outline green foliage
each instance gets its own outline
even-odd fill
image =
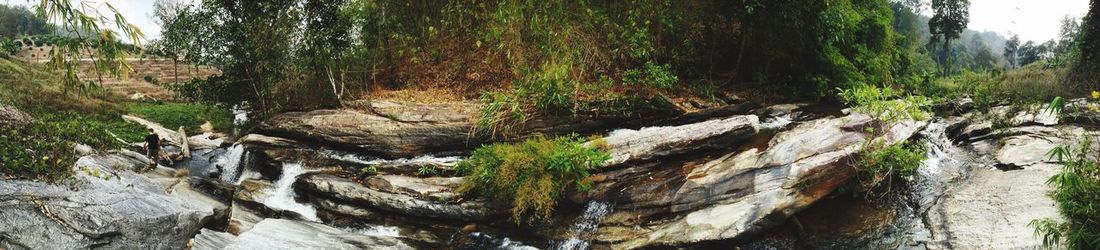
[[[417,173],[418,175],[423,176],[434,176],[440,174],[440,170],[434,166],[426,165],[418,168]]]
[[[133,142],[143,140],[144,128],[139,125],[125,122],[116,116],[113,118],[69,112],[62,113],[32,113],[39,120],[25,126],[0,125],[0,156],[0,170],[20,177],[50,180],[57,180],[71,174],[70,168],[75,162],[77,155],[73,153],[73,143],[82,143],[100,149],[114,149],[126,146],[118,140]]]
[[[187,132],[192,134],[200,132],[199,126],[208,121],[211,122],[215,130],[226,131],[231,131],[233,127],[233,114],[227,109],[215,106],[207,106],[196,104],[170,103],[138,103],[127,106],[128,111],[161,124],[169,129],[176,129],[183,126]]]
[[[5,24],[0,26],[0,38],[14,38],[19,36],[45,34],[52,33],[56,28],[44,19],[39,17],[25,7],[21,6],[0,4],[0,23]]]
[[[973,100],[976,109],[983,111],[998,105],[1010,104],[1023,107],[1041,104],[1060,95],[1067,95],[1073,92],[1072,87],[1064,84],[1062,80],[1068,70],[1063,68],[1055,69],[1050,69],[1037,65],[1029,65],[1018,69],[999,74],[964,71],[960,74],[933,81],[914,92],[939,101],[952,101],[966,96]]]
[[[378,170],[376,166],[374,165],[370,165],[360,169],[360,172],[366,174],[370,175],[374,175],[378,173]]]
[[[1048,183],[1056,186],[1052,196],[1058,204],[1059,211],[1066,220],[1061,222],[1050,219],[1038,219],[1028,224],[1035,227],[1035,233],[1043,238],[1043,244],[1048,247],[1063,246],[1069,249],[1095,249],[1100,248],[1100,219],[1100,210],[1095,209],[1100,203],[1100,164],[1096,160],[1100,155],[1093,144],[1091,135],[1086,135],[1077,147],[1059,146],[1052,149],[1047,155],[1051,159],[1060,162],[1063,166],[1062,171],[1049,179]]]
[[[888,123],[909,119],[916,120],[923,120],[929,118],[929,111],[931,104],[930,100],[924,96],[914,95],[904,95],[891,88],[883,88],[867,85],[860,85],[847,89],[839,89],[840,93],[840,98],[852,106],[855,111],[867,114],[876,119]]]
[[[907,142],[886,146],[877,140],[863,147],[859,158],[856,164],[861,167],[861,172],[863,176],[861,183],[866,191],[879,186],[885,179],[897,177],[909,177],[916,173],[925,158],[927,150],[920,142]]]
[[[87,51],[91,51],[91,63],[101,83],[104,73],[114,76],[128,77],[131,68],[126,60],[128,47],[117,41],[124,38],[139,48],[144,35],[136,26],[130,23],[109,3],[102,3],[113,15],[107,16],[97,10],[97,6],[92,6],[87,2],[76,3],[65,0],[43,0],[37,7],[37,12],[40,17],[51,22],[55,22],[69,34],[73,34],[75,38],[61,40],[54,44],[48,65],[52,70],[65,70],[62,86],[68,89],[75,89],[83,91],[95,90],[98,86],[93,84],[87,84],[80,79],[76,73],[83,59],[89,56]]]
[[[3,58],[9,57],[16,54],[19,50],[19,46],[13,41],[9,39],[4,37],[0,37],[0,57],[5,57]]]
[[[518,222],[525,216],[530,215],[530,220],[550,218],[562,193],[569,187],[575,187],[581,190],[587,189],[589,184],[585,180],[590,170],[599,167],[604,162],[610,159],[610,155],[602,149],[586,145],[585,140],[576,136],[569,136],[549,139],[539,135],[515,144],[496,144],[483,146],[476,149],[470,157],[458,163],[455,170],[459,173],[467,176],[459,191],[465,192],[474,191],[502,200],[513,201],[512,218]]]
[[[970,0],[932,0],[931,4],[934,14],[928,23],[931,34],[938,36],[938,39],[942,39],[944,56],[942,57],[944,61],[944,76],[949,75],[951,66],[950,57],[946,55],[950,49],[950,41],[959,37],[959,34],[963,32],[969,22],[969,14]]]

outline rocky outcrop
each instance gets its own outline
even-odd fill
[[[451,120],[406,122],[372,114],[353,110],[317,110],[308,112],[294,112],[281,114],[269,119],[259,126],[258,130],[264,134],[353,149],[367,153],[394,158],[406,158],[436,152],[468,148],[480,142],[475,138],[469,138],[472,122]]]
[[[1031,221],[1044,218],[1061,219],[1055,203],[1047,194],[1052,191],[1046,180],[1061,170],[1061,166],[1047,161],[1046,153],[1057,145],[1068,143],[1072,141],[1063,137],[1062,133],[1070,135],[1069,139],[1081,137],[1087,133],[1082,129],[1073,127],[1055,128],[1039,126],[1027,126],[1006,129],[1000,133],[1007,136],[979,141],[968,145],[976,154],[988,156],[992,162],[978,166],[963,162],[950,166],[963,170],[941,169],[926,172],[939,175],[961,171],[966,173],[965,181],[956,180],[956,186],[943,190],[923,213],[932,238],[923,244],[933,248],[984,249],[1038,249],[1042,247],[1042,239],[1034,234],[1034,228],[1028,225]],[[946,159],[962,159],[969,158],[955,155],[944,155]]]
[[[177,249],[186,246],[191,237],[213,218],[219,208],[211,204],[218,204],[212,199],[199,198],[200,194],[191,193],[176,183],[165,183],[151,177],[131,172],[127,169],[141,166],[142,162],[136,162],[128,158],[114,155],[91,155],[80,158],[74,167],[75,183],[68,185],[23,181],[0,181],[0,248],[17,249],[78,249],[97,248],[130,249]]]
[[[325,174],[303,175],[298,184],[309,193],[313,193],[339,201],[339,203],[320,202],[318,205],[325,209],[351,215],[364,215],[370,213],[361,211],[374,209],[408,216],[476,221],[484,220],[507,211],[502,205],[478,199],[462,201],[454,190],[461,184],[461,178],[434,177],[424,178],[392,175],[368,177],[362,185],[349,179]]]
[[[605,219],[596,234],[595,240],[619,248],[632,248],[662,245],[681,245],[704,241],[744,237],[782,223],[788,217],[820,199],[848,180],[856,171],[848,164],[859,151],[861,144],[871,137],[866,128],[881,125],[865,115],[854,114],[845,117],[821,119],[804,123],[774,136],[764,149],[753,148],[740,152],[734,152],[709,160],[683,163],[679,165],[646,165],[600,174],[593,179],[601,180],[592,191],[591,197],[604,197],[618,202],[614,213]],[[908,139],[925,126],[925,122],[908,121],[882,127],[883,135],[880,139],[887,144],[897,143]]]
[[[718,119],[681,126],[649,127],[636,130],[615,130],[601,140],[605,145],[612,158],[605,163],[608,167],[632,161],[642,161],[655,159],[662,156],[675,155],[700,150],[714,150],[728,147],[758,132],[758,118],[752,114],[745,116],[736,116],[724,119]],[[595,141],[588,144],[600,144]]]
[[[370,235],[345,231],[322,224],[282,219],[265,219],[258,223],[250,230],[241,234],[226,245],[224,249],[414,249],[395,237]]]

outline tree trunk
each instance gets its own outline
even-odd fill
[[[944,37],[945,39],[943,47],[943,76],[946,77],[950,75],[951,68],[950,61],[950,38],[949,38],[945,35]]]
[[[173,82],[174,84],[179,83],[178,64],[178,58],[173,58],[173,66],[174,80]]]

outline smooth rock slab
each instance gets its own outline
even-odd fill
[[[80,158],[74,167],[77,183],[73,186],[58,185],[27,181],[0,181],[0,248],[13,249],[87,249],[94,248],[117,249],[183,249],[188,242],[212,217],[216,208],[207,203],[186,199],[195,196],[174,195],[167,193],[174,189],[142,175],[127,171],[126,161],[119,157],[91,155]]]
[[[397,176],[371,177],[365,182],[369,185],[364,186],[350,179],[324,174],[302,176],[299,180],[300,187],[307,189],[307,193],[317,193],[327,197],[333,197],[327,202],[319,204],[328,208],[335,208],[331,201],[339,201],[351,207],[358,207],[375,209],[412,216],[466,220],[483,220],[507,211],[497,204],[476,200],[456,201],[453,191],[461,182],[459,177],[449,178],[444,177],[420,178]]]
[[[282,219],[265,219],[256,225],[250,230],[240,235],[225,247],[225,249],[414,249],[395,237],[375,236],[348,232],[322,224]]]
[[[636,130],[617,130],[602,139],[607,145],[612,158],[604,164],[610,166],[633,161],[649,160],[663,156],[674,155],[704,149],[717,149],[726,147],[758,132],[759,119],[754,114],[707,121],[679,126],[649,127]]]

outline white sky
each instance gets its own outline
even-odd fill
[[[1087,11],[1089,0],[971,0],[971,22],[968,28],[980,31],[992,31],[1000,33],[1008,37],[1010,33],[1019,35],[1023,41],[1032,40],[1040,42],[1057,37],[1060,25],[1060,19],[1067,14],[1079,19],[1084,16]],[[109,2],[117,8],[132,23],[138,26],[146,35],[148,39],[158,38],[161,30],[152,19],[151,14],[154,0],[72,0],[90,2]],[[39,0],[0,0],[0,2],[30,6],[39,2]]]
[[[1067,14],[1079,20],[1088,12],[1089,0],[971,0],[969,29],[981,31],[993,31],[1001,34],[1008,38],[1010,33],[1019,35],[1022,41],[1032,40],[1038,42],[1046,41],[1057,37],[1059,32],[1061,18]]]

